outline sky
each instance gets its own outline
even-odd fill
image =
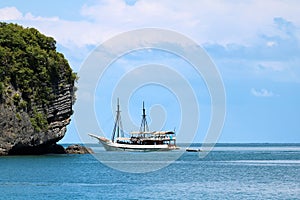
[[[241,143],[262,142],[300,142],[300,2],[295,0],[253,0],[241,1],[231,0],[225,1],[217,0],[213,1],[205,0],[198,1],[156,0],[151,1],[141,0],[63,0],[42,1],[34,0],[0,0],[0,21],[17,23],[26,27],[34,27],[44,34],[53,37],[57,42],[57,50],[64,54],[72,68],[83,79],[78,81],[78,100],[74,107],[74,116],[66,134],[61,143],[77,143],[82,141],[82,136],[87,134],[80,131],[83,123],[88,127],[90,116],[79,115],[86,108],[93,108],[101,132],[109,138],[112,130],[116,98],[118,94],[113,93],[117,83],[129,76],[128,80],[132,81],[129,75],[139,73],[138,77],[144,80],[150,77],[159,77],[168,81],[165,85],[156,80],[150,84],[142,84],[137,88],[125,88],[131,92],[129,100],[121,100],[124,128],[130,131],[139,125],[142,101],[145,100],[147,110],[149,110],[149,123],[154,128],[179,129],[178,140],[185,142],[186,135],[179,128],[185,123],[189,126],[197,125],[198,129],[193,138],[193,142],[202,142],[210,126],[213,113],[213,106],[212,95],[205,77],[195,71],[191,64],[177,55],[157,49],[143,49],[130,52],[117,58],[99,79],[92,94],[85,92],[84,71],[93,52],[101,45],[125,32],[148,28],[155,28],[172,31],[189,38],[205,50],[208,56],[214,64],[223,83],[226,96],[226,112],[224,124],[218,142]],[[190,103],[198,116],[192,117],[186,122],[184,113],[188,102],[179,91],[189,91],[197,104]],[[98,128],[90,126],[88,130],[97,134]],[[97,71],[86,70],[91,76]],[[124,112],[129,109],[129,116]]]

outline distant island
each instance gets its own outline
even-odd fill
[[[63,54],[56,51],[56,41],[51,37],[47,37],[34,28],[24,28],[16,24],[0,23],[0,155],[46,154],[47,153],[66,153],[65,149],[56,143],[64,137],[66,131],[66,127],[70,122],[70,118],[73,113],[72,106],[75,101],[75,93],[76,89],[74,85],[78,76],[72,70]]]

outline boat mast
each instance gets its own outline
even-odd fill
[[[119,97],[117,100],[117,108],[115,122],[111,140],[114,142],[115,138],[119,137],[123,137],[124,133],[123,132],[123,128],[121,120],[121,114],[120,116],[121,110],[120,112]]]
[[[143,103],[143,111],[142,120],[140,128],[140,130],[138,131],[143,132],[149,132],[149,129],[146,118],[146,114],[144,106],[144,100]]]

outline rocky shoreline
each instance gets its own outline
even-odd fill
[[[76,144],[68,146],[65,150],[67,154],[92,154],[94,153],[92,149],[88,147],[83,146],[78,144]]]
[[[21,155],[37,155],[56,154],[92,154],[94,153],[92,149],[88,147],[83,146],[78,144],[69,145],[69,146],[65,148],[61,145],[57,144],[53,144],[51,145],[43,145],[36,147],[20,147],[24,151],[14,151],[14,149],[13,149],[9,151],[11,152],[7,153],[0,154],[0,156]],[[1,153],[1,148],[0,151]]]

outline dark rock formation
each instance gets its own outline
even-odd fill
[[[31,146],[19,144],[17,145],[16,145],[9,151],[9,155],[32,155],[51,154],[66,154],[66,151],[63,146],[56,144],[43,144],[35,146]]]
[[[94,153],[92,149],[87,147],[76,144],[75,145],[71,145],[66,148],[66,152],[69,154],[90,154]]]
[[[18,111],[15,105],[0,104],[0,155],[15,154],[13,155],[20,154],[18,155],[32,154],[59,153],[63,151],[58,151],[52,147],[57,142],[64,137],[66,131],[66,127],[70,122],[70,117],[72,114],[72,96],[73,86],[67,85],[60,92],[57,98],[50,103],[48,107],[39,107],[39,112],[47,114],[48,125],[46,130],[36,131],[32,125],[30,113],[23,111]]]
[[[0,155],[12,155],[59,153],[66,153],[62,146],[56,144],[56,142],[63,138],[66,131],[66,127],[70,122],[70,118],[73,112],[72,107],[75,100],[74,95],[75,91],[74,82],[77,76],[72,71],[67,61],[62,54],[56,51],[55,42],[53,38],[44,36],[35,29],[31,28],[26,28],[13,24],[0,23]]]

